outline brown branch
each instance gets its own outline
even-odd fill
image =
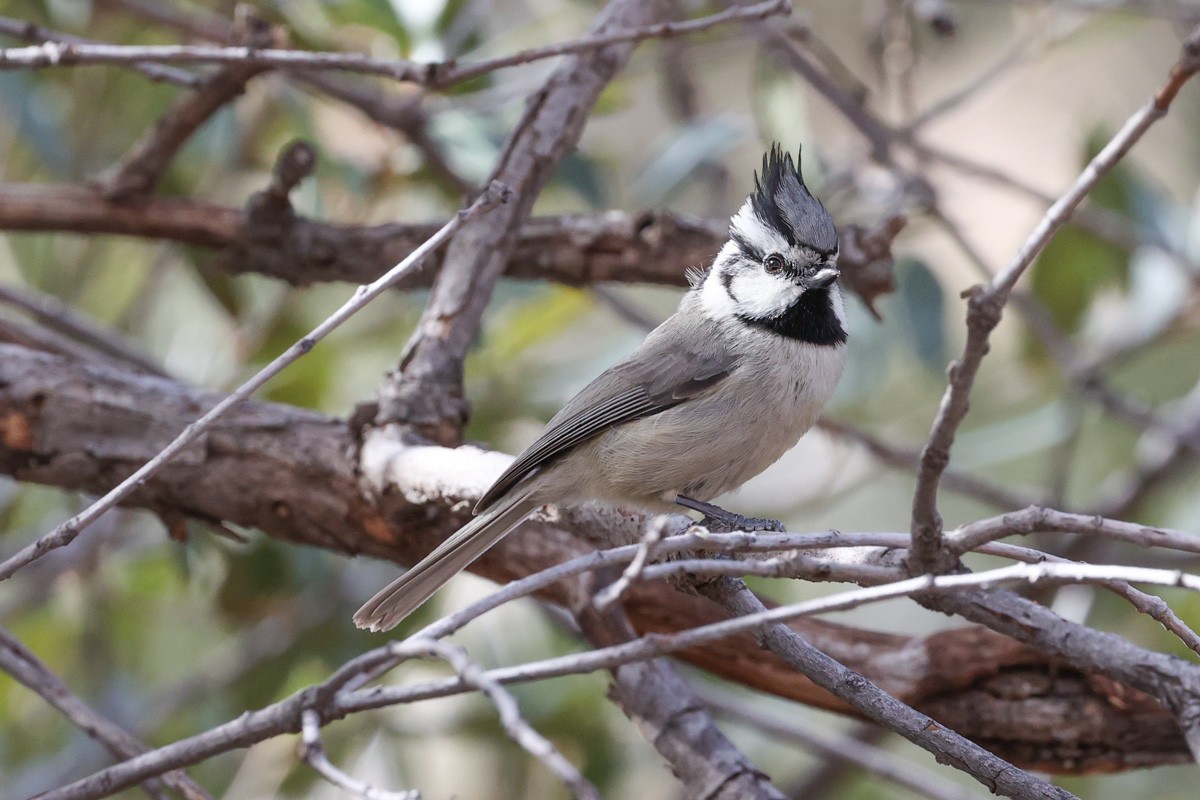
[[[404,258],[442,224],[341,225],[315,221],[293,214],[265,225],[241,210],[183,198],[146,197],[134,205],[113,205],[88,188],[65,185],[0,184],[0,230],[111,234],[168,240],[215,249],[220,253],[219,267],[233,274],[260,273],[299,286],[328,281],[367,283]],[[624,212],[613,210],[599,214],[532,218],[520,226],[512,252],[503,267],[507,277],[550,281],[575,286],[606,282],[686,285],[686,269],[709,263],[727,238],[727,220],[710,220],[669,211]],[[843,251],[839,259],[844,286],[867,301],[892,288],[890,243],[900,230],[902,218],[888,217],[869,229],[850,224],[842,230]],[[441,268],[442,256],[435,255],[426,268],[397,284],[402,289],[429,287]]]
[[[78,696],[52,671],[4,628],[0,628],[0,668],[14,679],[39,695],[85,733],[97,741],[118,759],[128,759],[149,751],[148,747],[118,725],[103,717]],[[173,770],[162,773],[161,778],[148,778],[144,785],[151,797],[161,797],[164,785],[190,800],[212,800],[211,796],[183,771]]]
[[[999,323],[1004,306],[1015,284],[1036,256],[1068,219],[1099,179],[1116,165],[1154,123],[1166,115],[1172,101],[1184,83],[1200,69],[1200,31],[1198,27],[1185,43],[1182,56],[1172,69],[1168,80],[1154,98],[1133,115],[1121,130],[1089,164],[1073,185],[1049,210],[1009,265],[985,287],[977,287],[968,293],[967,338],[962,357],[951,366],[949,383],[922,455],[922,465],[913,502],[911,567],[914,572],[945,571],[953,567],[954,559],[944,546],[941,518],[937,508],[938,487],[948,462],[955,435],[969,408],[969,395],[981,362],[987,352],[990,333]]]
[[[356,470],[372,467],[354,461],[355,435],[346,424],[303,410],[249,401],[236,408],[187,451],[126,500],[134,505],[257,528],[282,540],[413,563],[461,524],[463,511],[508,461],[470,449],[425,448],[398,466],[406,482],[382,499],[361,484]],[[1138,691],[1090,677],[1058,658],[1051,658],[977,626],[920,637],[907,637],[849,628],[817,620],[799,620],[789,625],[809,642],[891,694],[1015,763],[1052,771],[1098,771],[1186,760],[1188,756],[1176,723],[1160,704]],[[21,480],[100,494],[157,452],[202,407],[212,406],[217,397],[134,372],[85,365],[9,346],[0,346],[0,471]],[[563,531],[604,531],[610,541],[628,516],[599,516],[587,509],[564,509],[560,523],[532,520],[478,562],[473,571],[504,584],[589,551],[587,544]],[[758,651],[751,636],[714,642],[682,653],[684,659],[734,682],[844,713],[847,707],[769,654]],[[721,619],[720,611],[704,600],[657,583],[634,585],[624,600],[626,612],[639,633],[676,631]],[[1013,694],[1014,674],[1037,691]],[[569,601],[552,586],[543,595],[562,604]]]
[[[30,289],[21,289],[0,285],[0,303],[17,308],[28,314],[45,327],[84,344],[92,350],[112,358],[118,362],[133,366],[148,373],[167,377],[163,369],[140,350],[137,345],[111,330],[98,321],[51,295]]]
[[[682,783],[685,797],[711,800],[783,800],[783,796],[749,760],[720,730],[688,686],[665,659],[655,659],[624,664],[612,670],[614,682],[610,696],[634,722],[643,735],[670,764],[673,773]],[[572,602],[572,612],[584,635],[594,647],[604,647],[633,641],[638,635],[620,608],[600,610],[593,606],[589,582],[583,581]]]
[[[242,94],[248,81],[266,69],[264,64],[233,62],[208,76],[197,88],[170,107],[115,166],[95,180],[95,186],[107,200],[123,202],[152,193],[158,186],[171,162],[190,137],[222,107]],[[251,6],[241,5],[234,36],[250,49],[277,46],[284,38],[282,31],[271,27],[254,13]]]
[[[514,201],[474,221],[447,248],[442,271],[396,369],[379,393],[376,427],[399,422],[442,444],[458,443],[467,414],[462,385],[463,359],[477,336],[486,304],[512,252],[517,230],[526,222],[537,197],[561,158],[574,148],[599,94],[633,53],[634,44],[622,42],[567,58],[527,100],[525,112],[510,132],[492,176],[514,190]],[[664,1],[613,0],[598,17],[588,37],[603,39],[615,31],[647,27],[663,14]]]
[[[818,649],[783,623],[774,623],[762,627],[756,634],[760,644],[820,685],[848,702],[861,714],[897,733],[933,754],[938,760],[972,776],[994,793],[1023,800],[1070,799],[1073,795],[1013,766],[991,752],[891,696],[860,674],[856,673]],[[735,617],[764,613],[768,610],[741,580],[727,577],[699,584],[699,591]]]

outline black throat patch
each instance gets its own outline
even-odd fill
[[[806,290],[796,302],[782,313],[772,317],[753,317],[746,315],[738,315],[739,319],[746,324],[763,329],[784,337],[816,345],[829,346],[844,344],[847,340],[847,333],[834,311],[830,289]]]

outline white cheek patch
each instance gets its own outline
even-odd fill
[[[733,279],[730,288],[736,302],[736,314],[755,318],[769,318],[781,314],[796,302],[804,290],[790,279],[781,275],[772,275],[760,269],[750,269],[739,272]]]
[[[701,308],[704,314],[711,319],[718,320],[729,318],[735,316],[737,312],[737,305],[724,286],[718,269],[714,268],[710,272],[700,290],[700,298]]]
[[[723,276],[730,270],[736,268],[733,264],[739,252],[735,243],[727,242],[718,253],[711,268],[705,278],[700,290],[701,307],[705,315],[712,319],[723,319],[733,317],[737,312],[736,305],[726,289]]]

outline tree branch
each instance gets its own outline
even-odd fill
[[[4,628],[0,628],[0,667],[14,679],[39,695],[85,733],[102,744],[117,759],[128,759],[147,752],[149,748],[118,725],[103,717],[80,698],[53,672]],[[211,796],[183,771],[173,770],[161,773],[161,780],[149,777],[144,783],[151,797],[161,797],[163,785],[179,793],[188,800],[212,800]]]
[[[950,459],[950,451],[957,429],[968,412],[970,391],[981,362],[987,352],[990,333],[999,323],[1004,306],[1014,286],[1025,270],[1101,178],[1116,165],[1154,123],[1166,115],[1172,101],[1184,83],[1200,69],[1200,28],[1196,28],[1185,44],[1182,56],[1172,69],[1169,79],[1155,96],[1133,116],[1090,163],[1068,191],[1053,204],[1008,266],[985,287],[977,287],[968,293],[967,338],[962,357],[951,366],[949,383],[922,454],[918,483],[913,499],[911,567],[914,572],[943,572],[953,567],[954,559],[945,546],[937,503],[937,494],[941,479]]]
[[[495,285],[512,253],[517,230],[526,222],[535,200],[561,158],[575,146],[598,96],[633,52],[632,43],[618,43],[567,58],[547,79],[543,86],[527,100],[525,111],[510,133],[491,177],[513,188],[514,201],[469,224],[447,249],[443,266],[426,306],[394,372],[379,393],[374,425],[380,428],[396,422],[442,444],[459,443],[467,414],[462,387],[462,369],[466,352],[478,334],[481,317]],[[612,0],[595,22],[589,37],[602,39],[616,31],[646,26],[662,15],[663,1]]]
[[[44,536],[0,564],[0,580],[10,578],[16,571],[53,550],[70,544],[86,527],[135,491],[138,487],[201,436],[227,411],[250,396],[281,371],[309,351],[320,341],[408,272],[421,266],[425,255],[441,246],[464,224],[474,216],[493,206],[508,201],[508,188],[494,182],[470,207],[461,211],[408,257],[372,284],[361,286],[351,299],[300,340],[198,418],[191,422],[159,452],[103,496]]]
[[[438,89],[445,89],[462,82],[497,70],[560,56],[586,53],[654,38],[664,38],[687,35],[731,22],[760,19],[791,11],[789,0],[767,0],[754,5],[730,10],[695,20],[643,26],[632,20],[626,28],[611,28],[577,39],[467,64],[459,64],[454,60],[438,62],[415,62],[404,59],[383,59],[352,53],[306,51],[255,46],[149,45],[117,45],[62,38],[27,47],[0,49],[0,69],[37,69],[86,65],[169,64],[225,64],[257,69],[306,70],[339,70],[379,76]]]
[[[126,503],[259,529],[274,537],[351,554],[366,553],[411,565],[462,523],[463,513],[510,460],[471,448],[403,447],[377,442],[356,461],[354,432],[344,423],[287,406],[246,401],[126,499]],[[849,628],[818,620],[799,620],[790,626],[813,644],[896,697],[1020,764],[1054,771],[1101,770],[1178,761],[1188,756],[1174,719],[1158,703],[1125,686],[1119,693],[1055,659],[977,626],[913,638]],[[82,364],[10,346],[0,346],[0,471],[21,480],[102,494],[160,450],[202,408],[211,407],[220,397],[138,373]],[[640,533],[625,515],[586,508],[562,510],[556,523],[532,519],[471,567],[476,573],[505,584],[589,552],[585,537],[590,532],[607,541],[637,541]],[[846,706],[743,637],[716,642],[681,653],[682,658],[715,674],[761,690],[844,713]],[[640,633],[678,631],[721,618],[713,604],[657,582],[632,586],[624,600],[625,611]],[[1041,688],[1033,697],[1017,696],[1002,688],[1017,671]],[[562,604],[569,601],[552,585],[541,595]],[[1045,725],[1028,724],[1030,702]],[[981,697],[988,699],[986,716],[979,711]]]

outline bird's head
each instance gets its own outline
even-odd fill
[[[822,204],[810,194],[792,156],[775,144],[764,156],[762,174],[755,176],[755,188],[730,222],[730,239],[715,258],[712,268],[697,281],[704,313],[713,318],[736,317],[748,322],[773,320],[793,311],[805,295],[828,295],[840,274],[837,268],[838,238],[832,219]],[[835,301],[840,309],[840,296]]]

